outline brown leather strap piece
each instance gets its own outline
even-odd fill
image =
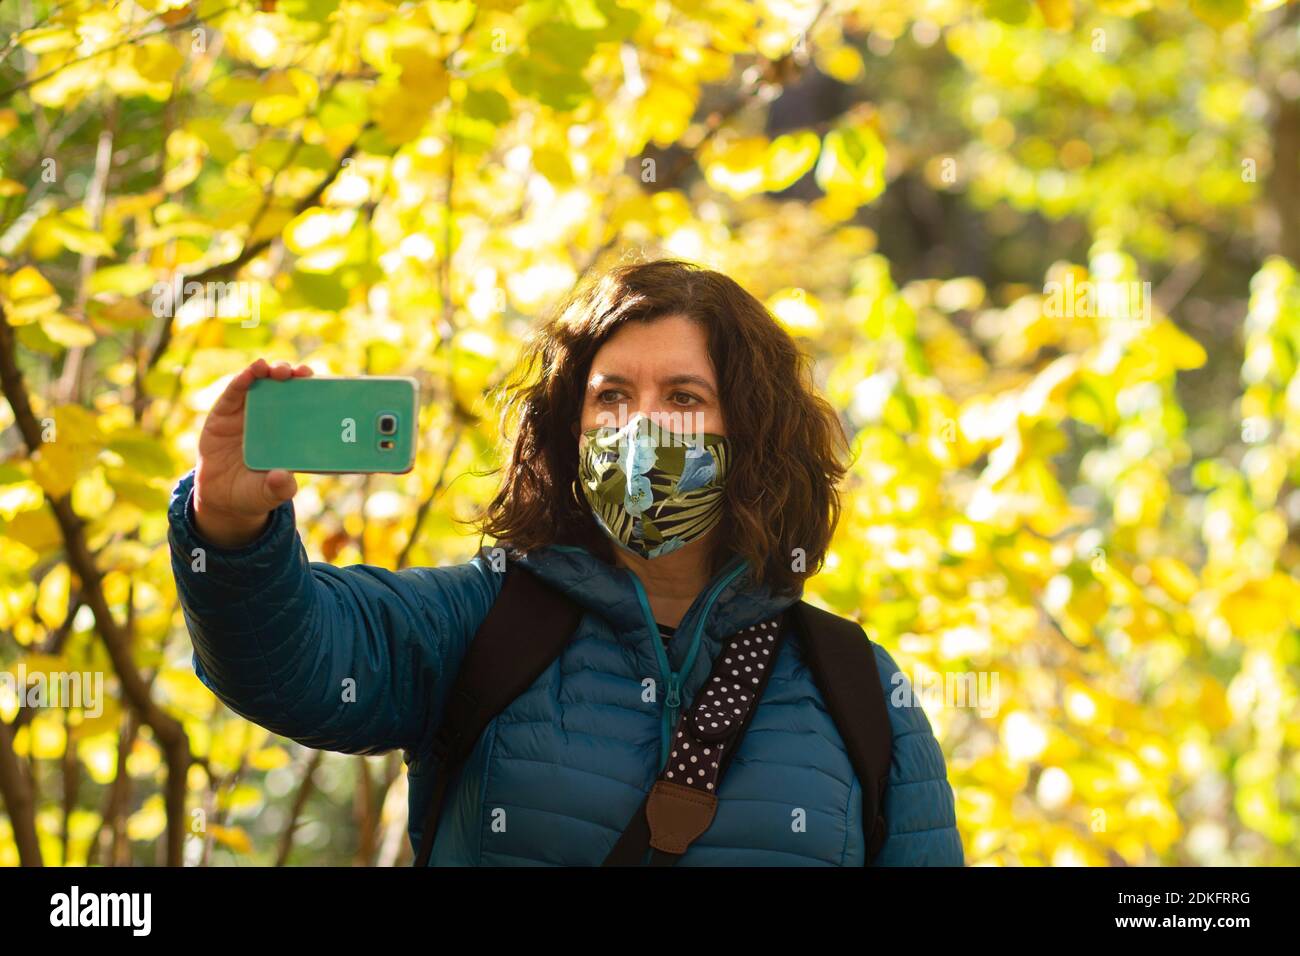
[[[694,840],[707,830],[712,823],[717,805],[717,797],[710,793],[703,793],[687,785],[673,783],[660,779],[652,788],[646,807],[646,814],[650,831],[650,846],[663,852],[678,855],[684,853]]]

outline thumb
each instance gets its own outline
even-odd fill
[[[292,472],[280,468],[267,472],[264,482],[264,491],[267,497],[276,505],[292,498],[298,490],[296,479]]]

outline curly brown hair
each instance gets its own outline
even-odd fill
[[[613,564],[615,547],[599,528],[577,482],[579,453],[573,425],[579,421],[591,362],[603,343],[625,323],[681,315],[699,323],[706,333],[733,459],[725,486],[723,519],[716,534],[712,563],[715,573],[736,553],[749,560],[753,581],[777,593],[801,593],[803,580],[820,570],[841,508],[838,486],[846,471],[847,439],[835,409],[815,392],[810,361],[757,299],[728,277],[679,259],[661,259],[622,265],[579,287],[528,340],[516,370],[501,388],[503,434],[517,430],[500,489],[476,524],[481,531],[520,553],[555,544],[582,545]]]

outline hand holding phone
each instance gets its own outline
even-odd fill
[[[293,367],[283,361],[272,366],[260,358],[233,378],[208,414],[200,435],[194,489],[194,513],[197,529],[204,538],[219,547],[238,547],[253,541],[265,526],[270,512],[297,493],[297,484],[292,472],[282,469],[255,471],[245,465],[243,453],[246,399],[253,382],[266,379],[282,383],[294,378],[311,378],[312,370],[304,365]]]
[[[270,511],[297,493],[293,472],[344,473],[405,473],[413,468],[418,411],[417,388],[414,379],[389,377],[313,378],[310,368],[281,362],[272,367],[261,358],[234,377],[209,414],[200,437],[195,486],[195,517],[199,533],[219,547],[236,547],[253,541],[265,526]]]

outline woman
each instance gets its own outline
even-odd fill
[[[507,392],[507,415],[517,428],[503,482],[479,526],[502,545],[458,566],[399,571],[309,563],[294,527],[292,474],[245,470],[241,451],[244,397],[252,379],[310,375],[310,369],[256,362],[234,378],[204,423],[196,470],[178,484],[170,511],[173,566],[200,677],[234,712],[309,747],[363,755],[403,748],[410,769],[410,837],[415,847],[433,786],[431,744],[460,665],[502,588],[501,553],[578,608],[578,627],[552,664],[478,735],[460,774],[450,775],[430,862],[436,865],[599,865],[614,847],[666,763],[677,707],[691,708],[731,635],[780,623],[825,555],[840,508],[836,485],[844,473],[845,436],[832,408],[813,392],[807,365],[791,339],[758,301],[722,274],[668,259],[618,268],[581,290],[533,339]],[[862,865],[869,860],[862,785],[794,636],[785,635],[718,791],[711,824],[679,858],[679,865]],[[887,712],[892,749],[884,800],[885,838],[871,865],[962,865],[963,856],[942,754],[921,708],[890,705]],[[906,683],[887,652],[873,648],[885,696]],[[671,722],[660,679],[679,683]]]

